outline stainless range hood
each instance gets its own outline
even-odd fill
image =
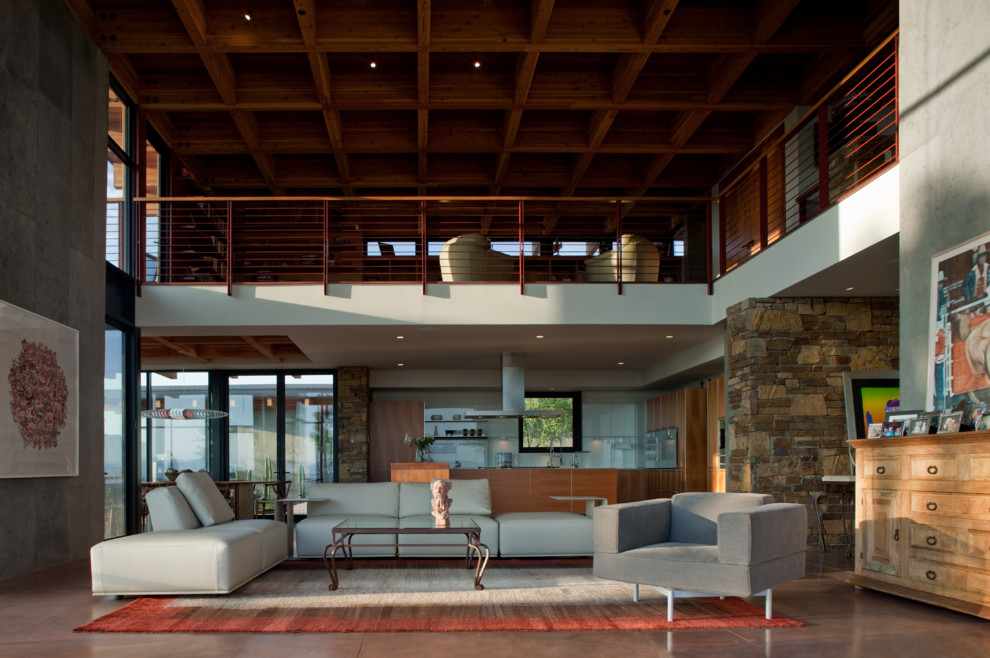
[[[525,410],[525,392],[524,355],[517,353],[502,353],[502,409],[490,411],[478,410],[465,414],[465,419],[482,420],[500,418],[550,418],[562,416],[565,410]]]

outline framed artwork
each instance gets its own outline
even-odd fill
[[[916,419],[923,411],[919,409],[917,410],[908,410],[888,411],[885,416],[885,422],[905,422]]]
[[[866,438],[879,438],[883,436],[883,423],[870,423],[867,430]]]
[[[847,430],[847,439],[867,438],[867,429],[871,424],[884,422],[889,412],[899,411],[899,373],[895,371],[867,371],[865,372],[843,372],[843,383]]]
[[[78,331],[0,300],[0,368],[4,376],[0,384],[0,478],[78,476],[78,358],[79,350]]]
[[[959,431],[960,429],[962,418],[962,412],[946,412],[941,415],[937,433],[941,434],[946,433],[954,433]]]
[[[907,435],[925,435],[929,434],[931,425],[929,417],[919,417],[906,422],[904,434]]]
[[[990,405],[990,306],[990,232],[933,257],[931,286],[932,296],[929,325],[929,368],[927,394],[934,410],[951,410],[963,401],[982,406]]]

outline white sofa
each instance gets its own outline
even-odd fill
[[[479,525],[481,543],[487,545],[492,556],[509,557],[553,556],[592,556],[593,550],[593,519],[585,515],[559,512],[517,512],[492,515],[489,483],[487,479],[467,480],[452,479],[451,484],[451,519],[470,518]],[[322,557],[325,547],[331,543],[333,527],[347,519],[396,519],[416,517],[431,517],[431,494],[428,483],[405,482],[401,483],[340,483],[311,485],[309,495],[313,498],[327,498],[325,502],[309,501],[306,518],[296,524],[296,550],[300,557]],[[356,543],[393,545],[354,548],[355,556],[389,556],[448,557],[465,555],[464,538],[460,535],[431,536],[427,540],[422,536],[399,534],[396,550],[396,535],[364,536],[354,539]],[[452,543],[451,548],[412,546],[417,543]]]
[[[153,531],[104,541],[90,549],[93,595],[228,594],[286,559],[286,528],[283,522],[261,519],[233,520],[233,511],[206,472],[179,474],[175,486],[157,488],[145,495]]]
[[[298,557],[322,557],[325,547],[332,542],[332,528],[347,519],[360,520],[371,519],[432,518],[430,484],[423,482],[384,483],[327,483],[310,485],[309,493],[310,498],[326,498],[326,501],[310,501],[307,505],[307,518],[295,524],[296,549]],[[499,547],[498,525],[491,517],[490,492],[487,480],[451,480],[452,485],[448,494],[451,498],[450,519],[472,519],[480,526],[480,542],[488,547],[492,555],[498,555]],[[398,555],[432,557],[462,556],[466,554],[465,537],[459,534],[424,537],[404,534],[398,536]],[[356,556],[396,556],[396,535],[363,535],[355,539],[356,544],[392,544],[392,546],[356,547],[352,553]],[[416,543],[444,543],[457,544],[451,548],[411,546]]]

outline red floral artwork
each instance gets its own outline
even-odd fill
[[[14,420],[19,424],[25,447],[48,449],[56,447],[59,433],[66,423],[67,411],[68,388],[65,376],[57,361],[56,353],[42,344],[22,340],[21,352],[13,362],[8,377],[10,385],[11,408]]]

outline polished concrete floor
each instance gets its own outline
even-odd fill
[[[331,634],[128,634],[73,633],[72,628],[124,605],[127,601],[91,596],[87,562],[80,562],[0,582],[0,656],[119,656],[123,655],[200,657],[205,656],[257,656],[287,658],[298,656],[387,657],[467,655],[471,658],[525,656],[536,658],[559,656],[587,658],[594,656],[778,656],[951,657],[990,656],[990,622],[984,620],[848,585],[843,579],[851,566],[839,553],[808,553],[807,577],[774,590],[774,612],[803,621],[804,628],[610,632],[347,633]]]

